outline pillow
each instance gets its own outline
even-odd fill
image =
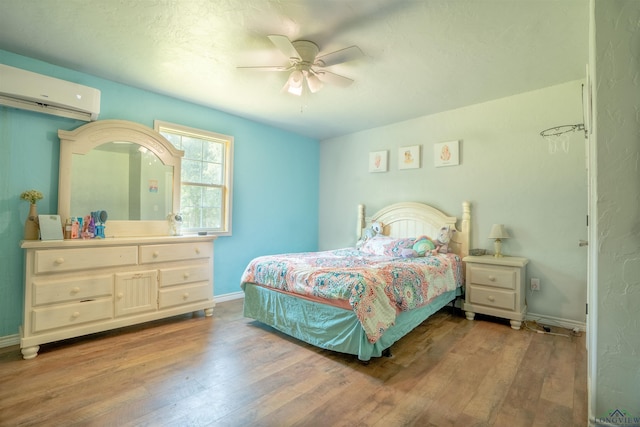
[[[415,240],[414,238],[395,238],[387,236],[382,236],[378,235],[366,241],[360,248],[361,251],[369,254],[386,256],[401,257],[404,249],[411,249]]]

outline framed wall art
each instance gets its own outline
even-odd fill
[[[382,150],[384,151],[369,152],[369,172],[387,172],[388,168],[387,160],[388,158],[388,150]]]
[[[446,142],[434,144],[434,163],[435,167],[454,166],[459,164],[459,141],[450,141]]]
[[[415,146],[400,147],[398,153],[398,169],[411,169],[420,168],[420,145],[413,145]]]

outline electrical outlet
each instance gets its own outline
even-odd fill
[[[541,287],[540,286],[540,280],[537,278],[531,278],[530,285],[530,289],[533,291],[540,291]]]

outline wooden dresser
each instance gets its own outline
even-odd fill
[[[135,324],[204,309],[206,317],[213,315],[213,249],[215,236],[158,236],[148,237],[53,241],[23,241],[21,246],[26,252],[24,323],[21,328],[21,350],[25,360],[36,357],[41,344]]]

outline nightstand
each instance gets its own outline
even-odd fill
[[[505,256],[497,258],[491,255],[482,256],[468,256],[463,259],[466,264],[466,283],[464,308],[467,320],[473,320],[476,313],[480,313],[503,318],[510,319],[511,328],[519,330],[526,314],[525,289],[524,285],[526,274],[526,266],[529,260],[525,258]]]

